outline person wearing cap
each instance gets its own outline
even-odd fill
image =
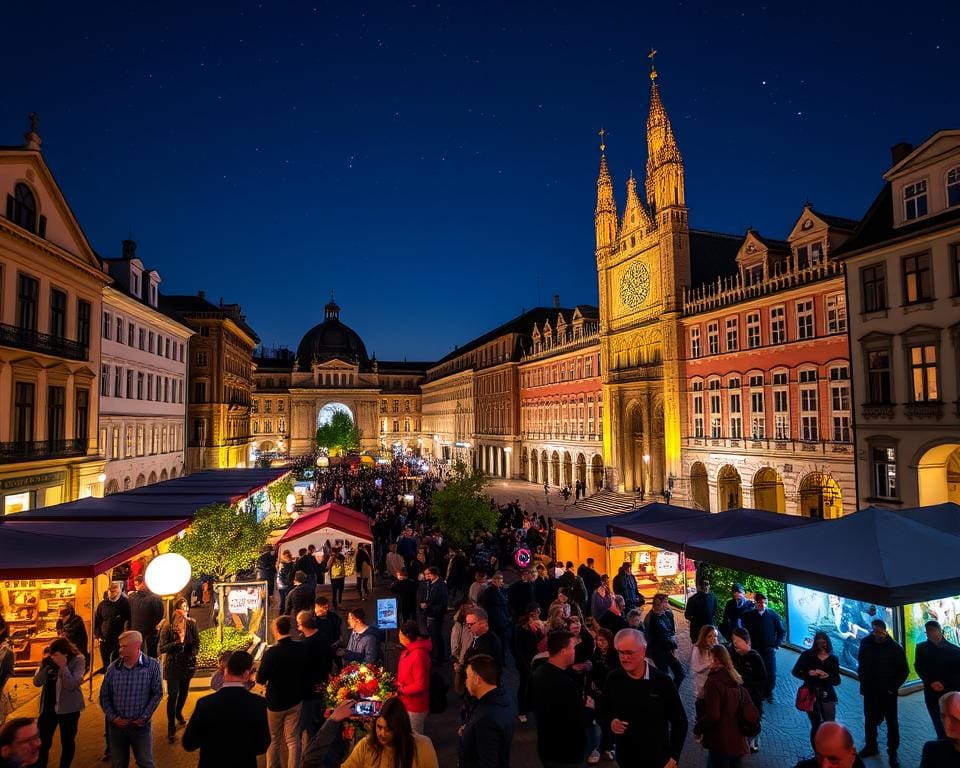
[[[710,581],[706,578],[701,578],[698,583],[698,591],[688,599],[683,616],[688,620],[691,640],[695,644],[699,637],[700,629],[705,626],[714,624],[717,606],[716,595],[710,591]]]
[[[734,583],[731,588],[732,597],[725,605],[723,617],[720,627],[721,632],[728,643],[732,643],[733,632],[735,628],[743,626],[742,621],[743,615],[755,608],[753,601],[746,599],[744,588],[742,584]]]

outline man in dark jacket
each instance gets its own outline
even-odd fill
[[[347,622],[351,631],[346,648],[343,652],[343,659],[345,663],[357,662],[371,664],[381,663],[380,633],[374,628],[366,624],[366,613],[362,606],[357,606],[348,612]]]
[[[301,749],[300,730],[300,718],[301,706],[308,683],[304,672],[308,666],[305,648],[291,638],[292,620],[290,616],[282,615],[273,620],[273,629],[277,643],[265,651],[256,676],[256,683],[266,686],[266,701],[270,738],[270,743],[267,765],[280,767],[282,747],[287,747],[287,765],[299,766]]]
[[[635,577],[632,572],[630,563],[626,562],[621,565],[618,573],[614,578],[612,584],[614,593],[623,597],[625,605],[625,613],[644,604],[644,599],[640,596],[638,585]]]
[[[309,585],[309,575],[298,569],[294,575],[294,588],[287,594],[283,613],[294,618],[301,610],[312,610],[315,603],[315,596],[316,588]]]
[[[245,651],[236,651],[229,657],[224,675],[224,684],[220,690],[198,700],[182,737],[182,745],[186,751],[200,750],[198,768],[216,768],[229,765],[238,768],[256,768],[258,755],[264,754],[271,743],[267,715],[267,704],[263,697],[250,693],[247,687],[253,665],[253,657]]]
[[[717,606],[716,596],[710,590],[710,583],[708,579],[702,577],[698,584],[698,591],[688,599],[683,616],[688,620],[691,641],[695,643],[699,636],[700,629],[704,626],[714,624]]]
[[[619,631],[614,640],[615,646],[622,668],[611,671],[607,678],[601,699],[602,717],[608,721],[616,743],[616,761],[621,768],[677,768],[688,727],[688,720],[675,685],[668,675],[652,667],[646,660],[646,642],[642,632],[633,628]]]
[[[533,584],[535,573],[531,567],[520,571],[520,579],[507,588],[508,606],[514,625],[524,613],[529,605],[537,602]]]
[[[506,590],[504,586],[504,577],[501,571],[496,571],[493,576],[490,585],[479,594],[478,601],[479,606],[485,609],[488,616],[490,629],[498,636],[502,650],[510,647],[512,630]]]
[[[119,648],[118,642],[120,634],[128,629],[131,618],[130,603],[122,593],[122,581],[112,581],[109,587],[105,599],[101,601],[96,610],[93,623],[94,637],[99,640],[101,659],[105,668],[116,658]]]
[[[581,611],[585,610],[585,606],[589,597],[584,582],[574,571],[574,566],[572,561],[567,561],[563,572],[558,579],[558,587],[563,587],[567,588],[570,599],[574,601],[580,605]]]
[[[593,709],[584,707],[582,691],[568,671],[575,661],[577,641],[569,631],[555,631],[547,635],[548,662],[540,666],[532,673],[529,689],[529,697],[536,719],[537,741],[537,754],[544,768],[574,768],[582,765],[586,746],[586,728],[593,719]]]
[[[336,654],[341,637],[343,620],[330,606],[329,600],[325,595],[320,595],[315,600],[314,609],[317,631],[324,639],[330,648],[333,659],[333,664],[339,668],[340,659]]]
[[[137,574],[134,580],[135,591],[127,597],[130,609],[130,628],[141,633],[144,641],[143,649],[146,654],[154,658],[158,657],[157,649],[159,634],[158,626],[164,617],[164,609],[162,599],[148,589],[143,574]]]
[[[300,548],[294,568],[295,572],[299,571],[306,575],[304,583],[313,589],[316,589],[318,564],[314,555],[306,548]]]
[[[904,649],[889,636],[885,622],[879,618],[871,621],[872,633],[861,641],[858,657],[858,672],[860,680],[860,692],[863,698],[866,743],[859,756],[865,758],[879,754],[878,743],[878,729],[880,724],[886,719],[888,760],[889,768],[898,768],[900,762],[897,755],[900,739],[898,715],[898,691],[908,676],[909,670]]]
[[[930,619],[925,625],[927,640],[917,644],[915,655],[915,668],[924,685],[924,700],[938,738],[943,740],[946,736],[941,716],[940,699],[946,692],[960,691],[960,648],[946,640],[940,624],[936,621]]]
[[[391,592],[397,596],[398,610],[401,623],[415,619],[417,610],[417,602],[418,584],[408,577],[406,568],[402,567],[394,575],[394,579],[390,588]]]
[[[944,694],[939,701],[939,707],[945,731],[945,737],[940,739],[926,742],[923,747],[920,768],[953,768],[960,763],[960,693],[954,691]]]
[[[491,631],[487,612],[483,608],[476,607],[471,609],[467,612],[465,622],[473,637],[471,644],[464,655],[464,664],[474,655],[488,655],[495,659],[502,669],[504,660],[503,649],[498,637]]]
[[[742,616],[755,607],[753,602],[746,599],[744,587],[740,584],[734,583],[731,588],[732,597],[725,605],[720,631],[728,643],[732,643],[732,633],[734,629],[742,625]]]
[[[762,593],[756,592],[754,596],[755,608],[745,613],[742,618],[742,625],[750,634],[751,646],[762,658],[767,674],[767,686],[763,697],[772,704],[776,681],[776,652],[785,638],[785,630],[781,619],[776,612],[768,608],[766,596]]]
[[[857,754],[853,738],[849,731],[841,724],[828,720],[820,725],[814,737],[815,757],[803,760],[797,763],[795,768],[821,768],[826,765],[835,768],[864,768],[864,764]]]
[[[466,663],[466,690],[476,701],[462,729],[460,739],[460,768],[510,768],[510,753],[517,711],[515,697],[499,686],[500,670],[497,660],[484,654],[472,656]]]
[[[317,630],[317,619],[313,611],[300,611],[296,617],[297,627],[302,637],[301,644],[304,648],[307,667],[302,671],[307,683],[301,710],[301,729],[311,738],[315,735],[323,721],[325,687],[331,673],[333,654],[326,637]]]
[[[425,571],[426,583],[423,602],[420,603],[428,633],[431,639],[433,661],[443,664],[447,658],[443,633],[443,625],[448,606],[448,592],[446,584],[440,576],[438,568],[430,565]]]
[[[583,582],[588,597],[587,604],[588,611],[590,607],[590,597],[593,593],[601,584],[601,574],[596,571],[594,567],[594,558],[587,558],[585,563],[580,565],[577,571],[577,574]]]

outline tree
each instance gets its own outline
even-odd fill
[[[280,515],[282,512],[286,503],[287,496],[294,492],[294,482],[287,476],[271,484],[267,489],[267,495],[274,514]]]
[[[353,420],[349,414],[343,411],[337,411],[332,416],[330,421],[318,428],[316,436],[318,447],[326,449],[329,455],[337,455],[359,447],[359,435]]]
[[[265,545],[273,527],[269,521],[257,522],[255,514],[240,510],[225,503],[217,503],[199,509],[193,521],[182,538],[174,539],[169,549],[184,556],[190,563],[194,576],[201,574],[211,574],[218,582],[224,582],[239,572],[251,568]]]
[[[456,545],[463,546],[467,545],[475,533],[482,531],[495,531],[499,518],[499,511],[493,506],[484,492],[487,479],[481,470],[468,468],[464,462],[458,459],[454,464],[442,489],[433,493],[432,515],[449,540]]]

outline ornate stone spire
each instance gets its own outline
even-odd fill
[[[671,123],[661,99],[657,81],[658,75],[653,61],[657,51],[652,49],[648,55],[651,61],[651,88],[650,105],[646,128],[648,154],[646,176],[646,193],[648,206],[654,214],[671,205],[685,205],[682,157],[676,142]]]
[[[41,139],[38,133],[39,119],[37,113],[33,112],[29,114],[30,124],[30,130],[24,134],[25,143],[23,149],[40,151],[41,147]]]
[[[639,229],[644,232],[653,226],[653,222],[645,207],[638,197],[636,179],[631,171],[627,184],[627,191],[626,204],[622,224],[620,229],[621,233],[627,233]]]
[[[605,154],[606,145],[605,140],[607,132],[601,128],[599,134],[601,140],[600,147],[601,154],[599,171],[597,183],[597,200],[595,214],[596,244],[598,250],[611,246],[615,242],[617,231],[617,212],[613,189],[613,183],[609,171]]]

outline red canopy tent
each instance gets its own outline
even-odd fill
[[[279,549],[290,549],[295,556],[299,548],[314,544],[319,550],[328,539],[334,546],[337,540],[354,543],[358,542],[372,544],[371,521],[365,514],[335,503],[331,502],[319,507],[304,511],[295,522],[290,525],[277,543]]]

